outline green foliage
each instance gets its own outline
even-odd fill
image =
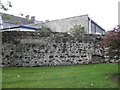
[[[4,19],[9,20],[10,20],[10,17],[7,17]]]
[[[7,7],[12,7],[12,5],[10,1],[9,2],[8,0],[7,5],[3,5],[0,1],[0,6],[2,10],[6,11],[10,10],[6,7],[9,6]]]
[[[7,8],[3,5],[1,5],[1,9],[4,9],[2,10],[7,11],[9,9]]]
[[[112,82],[111,78],[114,74],[118,73],[118,65],[116,64],[92,64],[88,65],[83,65],[71,66],[53,67],[22,67],[6,68],[2,68],[2,84],[3,88],[118,88],[117,83],[113,82]]]
[[[103,40],[103,42],[102,42],[105,48],[106,46],[108,49],[108,53],[107,54],[113,57],[114,56],[119,56],[120,58],[120,26],[115,27],[112,31],[109,31]]]
[[[40,32],[51,32],[51,29],[48,27],[43,26],[37,31]]]
[[[80,25],[75,25],[72,29],[71,27],[70,34],[76,37],[80,36],[84,34],[85,34],[84,27],[83,27]]]

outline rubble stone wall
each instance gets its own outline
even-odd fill
[[[96,45],[95,40],[96,38],[87,34],[84,38],[85,39],[79,38],[80,39],[72,37],[69,34],[65,33],[56,33],[32,32],[21,32],[13,31],[11,32],[2,32],[2,63],[3,67],[18,67],[23,66],[21,67],[44,66],[56,66],[67,65],[86,64],[99,62],[103,62],[102,56],[103,58],[103,56],[101,48]]]

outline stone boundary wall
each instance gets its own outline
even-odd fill
[[[95,63],[104,62],[102,50],[97,43],[95,43],[97,39],[97,37],[89,35],[85,35],[84,38],[75,38],[66,33],[46,32],[23,32],[11,31],[13,32],[8,31],[6,32],[2,32],[2,67],[24,67],[43,66],[52,66],[69,65],[84,64]]]

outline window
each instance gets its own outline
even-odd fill
[[[92,21],[91,24],[91,33],[94,34],[95,34],[96,30],[96,26]]]

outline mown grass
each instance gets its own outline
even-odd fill
[[[3,88],[118,88],[117,83],[113,82],[111,78],[113,75],[118,73],[118,65],[114,63],[115,64],[98,64],[82,65],[70,66],[52,67],[25,67],[3,68],[2,71],[3,71],[2,75],[2,79],[3,83],[2,84]]]

